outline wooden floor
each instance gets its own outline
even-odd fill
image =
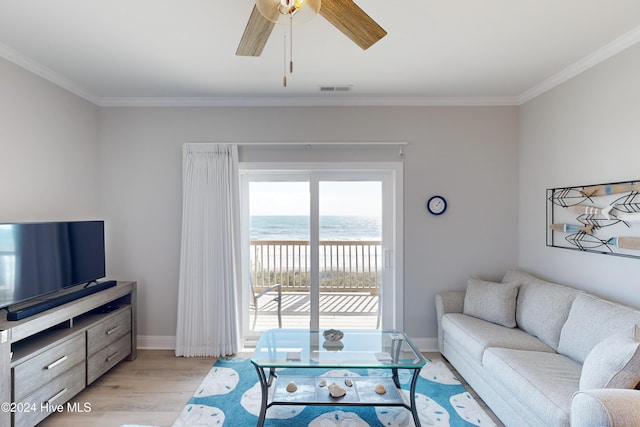
[[[70,413],[66,412],[53,414],[43,421],[37,427],[119,427],[125,424],[138,424],[165,427],[171,426],[215,361],[215,358],[176,358],[173,351],[139,350],[137,359],[132,362],[124,361],[71,400],[83,406],[86,402],[91,408],[90,412],[82,413]],[[465,384],[468,390],[494,420],[498,427],[504,427],[477,395]],[[425,357],[432,359],[441,359],[440,353],[424,353]],[[251,352],[239,354],[244,357],[250,357]]]
[[[126,361],[122,362],[75,397],[71,402],[77,402],[81,405],[90,404],[92,411],[85,413],[57,413],[50,416],[37,426],[41,427],[119,427],[125,424],[138,424],[158,426],[171,426],[204,377],[208,373],[216,358],[177,358],[173,351],[139,350],[137,360],[130,362]]]

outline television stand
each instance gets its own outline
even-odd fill
[[[109,280],[111,281],[100,282],[95,285],[81,288],[81,289],[71,292],[49,299],[37,303],[17,310],[8,310],[7,315],[7,321],[15,321],[23,319],[64,304],[117,285],[115,280]]]
[[[59,408],[69,411],[67,403],[70,399],[122,360],[134,360],[137,355],[136,311],[137,283],[132,281],[119,282],[115,285],[95,293],[78,298],[20,320],[12,321],[0,319],[0,402],[12,410],[0,411],[0,426],[27,427],[34,426]]]

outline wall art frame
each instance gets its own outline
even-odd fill
[[[635,258],[640,258],[640,180],[580,186],[551,188],[546,190],[546,223],[547,227],[546,242],[547,246],[602,254]]]

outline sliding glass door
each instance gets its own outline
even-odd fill
[[[381,317],[379,302],[382,266],[382,183],[374,177],[369,181],[339,181],[334,177],[332,181],[318,180],[319,218],[318,267],[319,273],[318,300],[320,304],[318,314],[320,328],[326,328],[363,328],[379,328]]]
[[[289,328],[360,328],[398,327],[400,322],[395,305],[401,290],[401,277],[394,267],[399,256],[397,239],[399,223],[397,203],[397,170],[373,169],[361,170],[357,168],[328,170],[321,168],[267,170],[263,166],[254,168],[243,165],[242,172],[243,206],[246,243],[244,259],[248,268],[243,294],[243,321],[245,337],[254,338],[263,330],[280,327]]]
[[[260,331],[283,326],[308,325],[310,321],[310,246],[309,183],[306,176],[286,176],[255,174],[247,177],[249,217],[249,251],[248,262],[244,264],[249,266],[249,293],[245,301],[245,307],[249,308],[250,331]]]

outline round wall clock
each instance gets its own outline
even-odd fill
[[[432,197],[428,200],[426,205],[429,212],[434,215],[440,215],[444,213],[447,208],[447,203],[444,197],[436,195]]]

